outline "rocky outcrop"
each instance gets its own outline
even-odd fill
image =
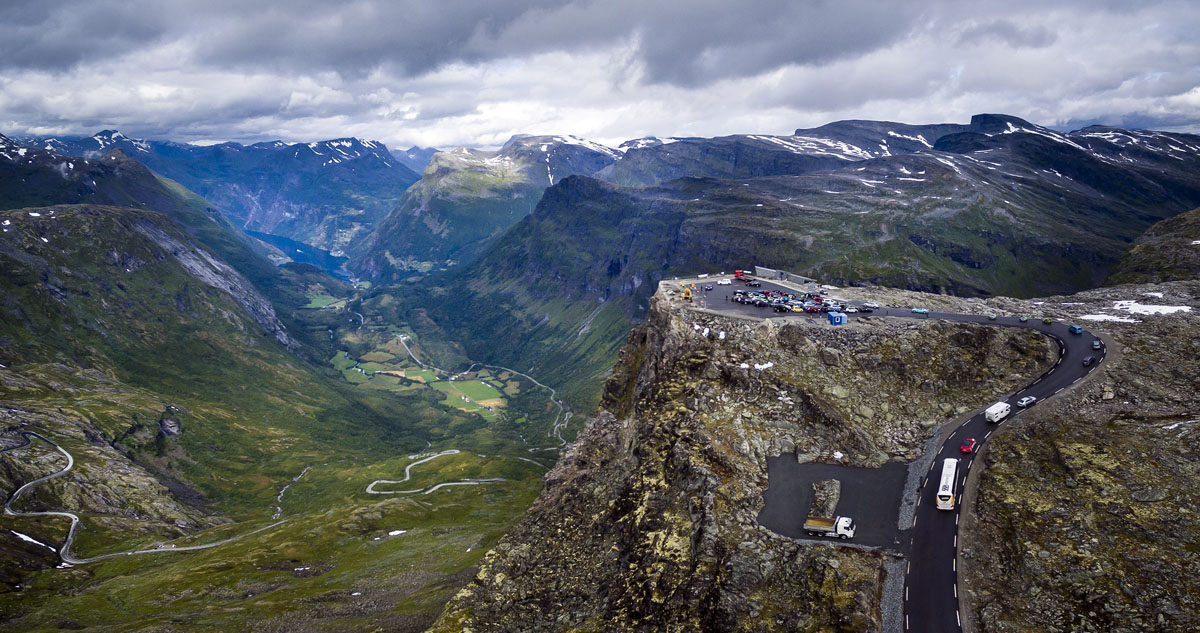
[[[892,458],[913,455],[931,425],[1034,376],[1051,361],[1049,342],[1024,331],[912,321],[863,320],[840,329],[799,318],[767,321],[733,319],[686,309],[660,292],[652,301],[647,322],[633,331],[606,386],[602,408],[550,473],[543,492],[520,524],[486,556],[477,577],[449,604],[433,631],[615,631],[756,630],[771,631],[878,630],[882,622],[878,601],[885,575],[882,552],[801,543],[773,533],[755,522],[767,484],[766,458],[788,452],[803,461],[840,461],[873,466]],[[828,365],[823,349],[835,352],[840,362]]]

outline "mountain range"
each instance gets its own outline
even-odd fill
[[[392,155],[385,145],[375,141],[346,138],[307,143],[262,142],[249,145],[227,143],[205,146],[132,139],[114,130],[104,130],[90,137],[58,137],[23,139],[24,146],[82,158],[96,158],[116,149],[204,197],[241,229],[282,237],[338,253],[371,228],[394,208],[403,192],[421,177]]]
[[[1008,115],[982,114],[963,125],[844,121],[784,135],[636,139],[613,148],[570,136],[515,136],[497,150],[401,151],[360,140],[199,147],[129,139],[114,131],[73,139],[0,140],[0,416],[5,428],[0,488],[10,490],[59,468],[59,454],[40,442],[19,448],[18,429],[55,437],[78,461],[74,474],[37,485],[20,508],[73,510],[83,517],[75,553],[100,554],[245,536],[227,546],[180,555],[127,557],[59,570],[46,544],[65,539],[65,520],[18,516],[0,535],[0,631],[107,626],[122,630],[419,630],[460,626],[556,630],[617,620],[629,626],[736,628],[766,603],[781,630],[877,624],[882,573],[876,553],[825,556],[765,535],[752,521],[765,455],[791,449],[762,438],[799,419],[821,429],[794,428],[792,450],[815,438],[825,452],[849,446],[906,455],[920,446],[922,420],[973,405],[1041,371],[1046,342],[938,323],[888,326],[866,340],[847,329],[823,329],[822,338],[730,319],[727,351],[697,337],[712,315],[676,313],[657,285],[671,277],[769,266],[913,303],[1114,320],[1130,357],[1153,353],[1151,339],[1182,337],[1193,317],[1142,324],[1109,312],[1142,296],[1192,301],[1195,278],[1200,198],[1200,136],[1098,126],[1062,133]],[[1124,434],[1136,457],[1150,448],[1120,425],[1185,422],[1193,359],[1161,349],[1143,379],[1123,371],[1075,404],[1112,422],[1084,437]],[[246,232],[343,253],[362,282],[345,283],[305,264],[272,265],[280,254]],[[994,498],[991,531],[1022,533],[1016,494]],[[901,435],[859,424],[884,409],[868,399],[891,392]],[[771,356],[791,373],[771,383],[730,367]],[[1119,455],[1084,468],[1095,481],[1124,476]],[[1027,593],[989,585],[989,609]],[[1029,567],[989,552],[1010,581]],[[1030,582],[1058,597],[1066,590],[1036,569]],[[1016,462],[1030,459],[999,436],[997,448]],[[1017,491],[1030,483],[1017,471],[1000,484]],[[913,356],[971,370],[944,373]],[[1021,363],[1021,373],[1007,373],[997,357]],[[1171,457],[1169,469],[1186,474],[1186,459]],[[579,421],[602,403],[585,432]],[[549,615],[521,611],[546,604]]]
[[[578,174],[591,175],[612,164],[621,154],[602,145],[567,136],[515,136],[496,151],[484,151],[465,148],[433,155],[421,180],[404,194],[397,208],[373,230],[370,236],[351,249],[353,254],[349,267],[360,275],[377,280],[397,280],[416,272],[455,267],[471,262],[496,238],[531,212],[548,187],[568,176]]]
[[[1101,285],[1133,241],[1154,223],[1200,205],[1200,136],[1094,127],[1064,134],[1005,115],[977,115],[968,126],[912,126],[856,121],[817,128],[846,135],[837,152],[831,155],[832,138],[802,146],[755,140],[755,147],[776,157],[755,169],[799,169],[780,157],[836,162],[841,167],[744,178],[714,177],[747,167],[726,148],[751,144],[745,137],[689,140],[688,147],[703,149],[711,159],[687,162],[692,172],[652,186],[622,186],[600,180],[621,170],[634,180],[651,181],[658,167],[635,173],[623,165],[633,153],[650,150],[663,161],[678,142],[633,149],[593,177],[573,176],[548,187],[534,211],[498,238],[474,262],[405,291],[454,340],[461,341],[472,356],[534,368],[563,380],[591,384],[613,363],[621,336],[643,313],[657,281],[675,275],[768,266],[807,275],[835,284],[867,283],[969,296],[1004,295],[1022,297],[1071,292]],[[496,341],[486,331],[521,332],[521,336]],[[447,302],[440,288],[470,289]],[[664,165],[639,157],[636,165]],[[461,197],[456,204],[469,205],[475,199]]]

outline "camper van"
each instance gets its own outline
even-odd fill
[[[985,411],[985,419],[991,423],[997,423],[1011,413],[1011,406],[1006,402],[998,402],[988,407]]]

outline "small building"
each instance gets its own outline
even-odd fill
[[[847,315],[841,312],[832,311],[827,313],[828,319],[831,325],[841,325],[847,323]]]

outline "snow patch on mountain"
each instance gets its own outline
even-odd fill
[[[784,137],[761,135],[748,135],[747,138],[780,146],[798,155],[830,156],[849,161],[871,159],[881,154],[873,154],[869,151],[855,145],[843,141],[819,137],[803,136],[794,136]]]
[[[919,135],[914,136],[901,134],[895,131],[889,130],[887,135],[894,137],[920,142],[928,148],[932,148],[933,146],[923,135]]]

